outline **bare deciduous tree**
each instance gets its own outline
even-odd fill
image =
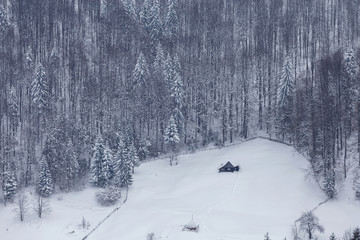
[[[300,224],[299,226],[299,230],[307,233],[309,238],[309,239],[313,239],[315,231],[320,231],[318,232],[322,233],[324,232],[324,228],[319,222],[319,221],[318,217],[314,215],[312,211],[308,211],[310,212],[304,212],[300,218],[298,220]]]
[[[20,219],[21,223],[24,219],[24,217],[28,210],[29,210],[29,206],[27,197],[25,195],[21,194],[19,194],[16,199],[16,204],[15,211],[18,215]]]
[[[51,212],[50,203],[49,205],[49,200],[44,198],[39,195],[37,195],[34,200],[33,204],[33,208],[39,218],[42,218],[43,215]]]

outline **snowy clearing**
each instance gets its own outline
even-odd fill
[[[301,213],[312,209],[327,198],[313,181],[304,178],[304,170],[307,166],[306,160],[291,147],[263,139],[256,139],[236,146],[182,156],[177,166],[170,167],[166,159],[146,163],[137,168],[134,177],[134,183],[129,192],[128,201],[87,239],[91,240],[112,239],[138,240],[145,239],[148,233],[155,233],[155,239],[188,240],[208,240],[263,239],[264,234],[268,231],[271,239],[291,239],[291,226]],[[0,207],[0,239],[11,240],[23,239],[24,236],[39,240],[45,239],[64,240],[82,239],[95,225],[111,212],[114,207],[99,207],[94,199],[96,190],[90,188],[80,192],[58,195],[51,197],[52,213],[39,220],[31,210],[21,224],[13,211],[14,206]],[[352,193],[344,193],[341,199],[330,201],[320,206],[315,212],[325,228],[325,234],[319,235],[321,239],[327,239],[333,231],[338,236],[342,236],[345,230],[360,223],[360,203],[352,200]],[[240,165],[240,171],[232,173],[218,173],[217,168],[229,161],[236,165]],[[197,233],[181,230],[192,218],[200,228]],[[89,230],[80,228],[82,217],[91,223]]]

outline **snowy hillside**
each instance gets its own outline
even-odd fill
[[[262,139],[256,139],[236,146],[181,156],[177,166],[170,167],[167,160],[159,160],[143,164],[135,170],[134,183],[130,190],[128,201],[87,239],[92,240],[115,240],[119,239],[130,240],[145,240],[148,233],[154,232],[156,239],[183,240],[208,240],[263,239],[264,234],[268,231],[271,239],[291,239],[291,226],[303,211],[311,210],[326,198],[314,182],[305,179],[304,169],[308,166],[306,160],[294,151],[292,147]],[[19,234],[38,240],[52,239],[57,240],[80,239],[106,215],[113,209],[96,206],[94,198],[94,190],[90,189],[79,193],[64,194],[62,200],[57,196],[52,197],[53,212],[40,221],[30,216],[23,223],[19,223],[10,207],[0,207],[0,239],[13,240],[22,239]],[[315,212],[326,229],[319,239],[327,239],[332,232],[341,237],[346,229],[360,223],[360,203],[353,201],[348,196],[321,205]],[[241,166],[241,171],[233,173],[218,173],[217,168],[228,161]],[[192,219],[200,226],[199,232],[183,232],[182,227]],[[79,225],[83,216],[87,218],[91,225],[89,230],[80,230]]]

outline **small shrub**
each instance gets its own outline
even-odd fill
[[[153,233],[148,233],[147,236],[147,240],[154,240],[155,238],[155,234]]]
[[[96,194],[96,199],[99,204],[103,206],[109,206],[115,204],[121,197],[121,192],[119,188],[111,186],[102,191],[101,191]]]

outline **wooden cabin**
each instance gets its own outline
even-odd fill
[[[222,172],[230,172],[239,171],[240,167],[238,166],[240,165],[234,166],[228,161],[225,165],[219,168],[219,173]]]

